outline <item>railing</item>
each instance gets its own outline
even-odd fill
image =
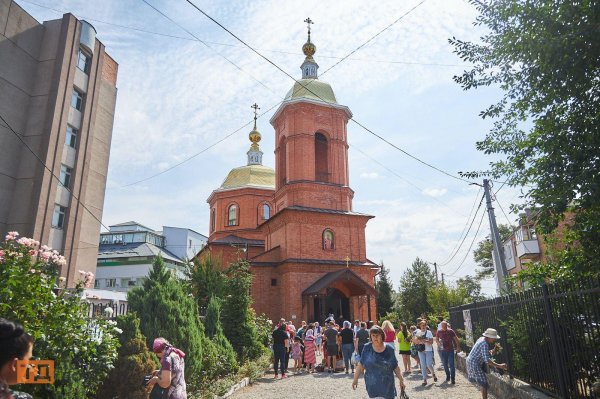
[[[120,303],[117,307],[117,304],[113,303],[88,303],[83,305],[87,309],[88,317],[92,318],[97,317],[101,317],[109,319],[114,319],[118,316],[126,314],[128,309],[127,307],[127,303]]]
[[[498,363],[507,363],[510,375],[525,381],[541,390],[561,398],[595,398],[600,397],[598,390],[600,382],[600,277],[573,284],[552,284],[489,300],[456,307],[450,309],[450,323],[462,336],[461,347],[467,353],[473,345],[468,336],[471,331],[471,338],[475,340],[488,328],[496,328],[501,336],[500,342],[504,350],[495,358]]]

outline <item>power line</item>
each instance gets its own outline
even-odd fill
[[[253,52],[300,85],[309,92],[321,100],[327,103],[321,96],[308,88],[309,85],[305,85],[297,80],[287,72],[247,43],[196,5],[190,0],[185,0],[206,17],[212,21]],[[381,136],[377,134],[358,121],[354,118],[350,119],[365,130],[394,148],[417,161],[433,169],[450,177],[470,184],[471,181],[462,178],[451,174],[426,162],[402,149]],[[424,2],[424,0],[415,7],[414,7],[395,21],[395,23],[403,18]],[[373,37],[367,40],[366,44],[382,32],[389,28],[389,25]],[[365,42],[358,47],[350,54],[363,47]],[[334,67],[333,66],[324,72],[325,73]],[[339,62],[333,65],[339,65]]]
[[[392,174],[416,189],[421,193],[425,190],[417,185],[406,179],[376,159],[370,156],[361,150],[357,147],[349,143],[350,148],[351,147],[359,152],[364,156],[370,159]],[[457,212],[448,205],[442,201],[435,197],[429,197],[443,205],[454,212]],[[469,216],[470,219],[470,213]]]
[[[482,189],[480,186],[478,192],[477,192],[465,224],[460,234],[456,244],[448,256],[444,261],[440,262],[440,266],[447,264],[451,261],[451,256],[453,255],[455,250],[457,251],[460,249],[458,244],[462,245],[461,239],[466,230],[469,225],[469,221],[472,217],[475,218],[475,215],[473,215],[473,211],[474,211],[477,204],[477,200],[479,197]],[[463,241],[464,243],[464,238]]]
[[[462,247],[470,231],[482,205],[483,204],[484,196],[482,196],[478,207],[471,221],[470,225],[468,229],[454,253],[448,260],[438,265],[441,267],[448,265],[455,257],[458,253]],[[483,214],[481,215],[485,215],[485,211],[481,213]]]
[[[72,191],[70,188],[65,186],[62,182],[38,155],[33,150],[26,142],[22,137],[24,137],[15,131],[0,113],[0,119],[4,124],[18,139],[34,156],[44,167],[48,171],[49,171],[52,177],[56,179],[61,186],[66,189],[70,196],[76,200],[78,204],[90,214],[95,220],[99,222],[101,226],[108,230],[110,230],[102,222],[102,221],[95,216],[79,199]]]
[[[493,196],[501,210],[508,223],[509,228],[512,224],[509,219],[495,193],[492,193]]]
[[[462,267],[465,261],[469,255],[473,245],[477,238],[485,215],[485,211],[484,211],[480,220],[477,230],[469,247],[464,257],[461,262],[458,266],[452,273],[448,274],[450,276],[455,276],[455,275]]]

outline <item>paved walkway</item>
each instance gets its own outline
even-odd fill
[[[304,373],[298,374],[290,373],[290,378],[273,380],[273,370],[253,385],[245,388],[235,393],[231,398],[238,399],[277,399],[310,397],[311,398],[319,397],[324,399],[340,397],[347,399],[368,398],[364,384],[363,376],[359,381],[359,385],[356,391],[352,390],[353,374],[337,373],[333,374],[323,373],[308,374]],[[422,378],[419,370],[413,368],[411,374],[405,377],[406,391],[410,399],[421,398],[462,399],[476,399],[482,397],[478,389],[468,381],[465,375],[457,371],[455,386],[445,382],[445,374],[443,370],[437,370],[439,363],[439,358],[437,358],[436,373],[439,381],[435,384],[430,377],[428,386],[421,386]],[[495,398],[489,394],[490,399]]]

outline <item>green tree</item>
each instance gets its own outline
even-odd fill
[[[428,263],[418,258],[417,257],[409,269],[404,272],[400,280],[400,287],[398,295],[398,305],[401,318],[407,321],[412,321],[424,314],[430,313],[432,309],[427,297],[430,288],[435,286],[435,276]]]
[[[72,291],[63,287],[64,281],[58,277],[59,268],[66,265],[65,259],[59,254],[31,239],[24,237],[19,238],[17,232],[10,232],[4,243],[0,244],[0,317],[21,323],[34,340],[34,356],[55,361],[55,384],[34,384],[22,386],[21,390],[31,393],[36,398],[58,397],[71,398],[87,398],[94,397],[100,384],[107,375],[113,364],[117,355],[118,341],[117,336],[119,332],[106,319],[88,319],[88,304],[81,301],[84,284],[93,283],[93,274],[81,272],[83,280]]]
[[[224,298],[222,310],[222,322],[226,337],[233,347],[237,355],[239,362],[242,363],[249,359],[256,359],[264,352],[265,348],[261,345],[253,315],[250,308],[251,304],[250,288],[252,283],[252,276],[248,262],[243,260],[233,263],[224,271],[227,278],[227,283],[224,287]]]
[[[481,280],[495,275],[495,271],[493,263],[493,254],[492,256],[493,246],[490,234],[485,239],[479,242],[473,253],[474,259],[479,269],[476,273],[476,278]],[[509,238],[512,234],[512,227],[501,224],[497,226],[502,242]]]
[[[465,173],[472,178],[484,175],[506,179],[509,185],[525,187],[524,206],[539,209],[536,228],[538,233],[551,234],[570,209],[575,211],[574,221],[569,226],[563,256],[557,263],[567,264],[576,277],[600,271],[600,189],[600,117],[600,80],[597,75],[600,68],[600,17],[597,1],[560,2],[545,0],[521,1],[471,0],[479,13],[475,24],[488,29],[479,43],[450,39],[456,53],[466,62],[474,66],[455,79],[465,90],[492,85],[500,87],[504,93],[500,100],[481,112],[481,117],[495,120],[484,140],[477,143],[477,148],[487,154],[498,154],[501,158],[491,163],[489,171]]]
[[[158,367],[158,360],[156,356],[147,349],[145,337],[141,334],[140,327],[140,320],[134,312],[129,312],[128,314],[118,317],[116,326],[122,330],[119,339],[121,345],[118,351],[118,357],[112,369],[100,388],[98,395],[98,399],[111,399],[115,398],[128,399],[145,399],[149,396],[141,383],[144,376],[149,374]]]
[[[206,308],[211,297],[222,298],[223,294],[224,277],[221,268],[221,262],[219,258],[213,257],[209,250],[207,255],[200,260],[196,258],[193,262],[188,264],[185,274],[189,282],[192,294],[196,297],[199,308]]]
[[[394,304],[393,298],[394,292],[391,280],[389,276],[389,270],[385,268],[382,261],[381,267],[381,271],[379,274],[375,284],[376,296],[377,311],[378,319],[382,319],[383,316],[386,315],[392,311]]]
[[[223,373],[218,363],[217,348],[211,340],[207,339],[204,333],[204,327],[199,318],[196,301],[185,292],[181,283],[172,277],[164,265],[163,259],[159,256],[154,261],[153,268],[143,286],[135,288],[128,293],[129,309],[137,313],[140,318],[140,328],[147,340],[148,347],[152,347],[153,340],[158,337],[163,337],[186,353],[185,361],[186,379],[192,389],[199,387],[202,380],[211,380]]]
[[[220,300],[213,296],[209,301],[206,314],[204,321],[206,336],[216,344],[220,361],[225,369],[227,369],[232,373],[237,372],[238,366],[236,359],[236,354],[231,344],[224,334],[220,318],[221,308]]]

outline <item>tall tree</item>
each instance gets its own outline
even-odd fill
[[[434,273],[427,262],[420,259],[416,258],[409,269],[404,272],[400,280],[400,287],[398,297],[398,302],[401,317],[406,321],[413,321],[420,316],[431,312],[432,308],[428,300],[428,292],[431,287],[435,286],[435,277]]]
[[[393,298],[394,292],[391,280],[389,276],[389,270],[385,268],[382,261],[381,266],[381,271],[379,274],[375,284],[376,296],[377,311],[378,319],[380,319],[391,311],[392,311],[394,304]]]
[[[479,242],[473,253],[475,262],[479,268],[476,273],[476,277],[479,279],[484,279],[495,274],[492,251],[493,251],[493,244],[490,236],[488,235],[485,239]],[[502,242],[503,242],[511,236],[512,232],[512,228],[507,225],[499,224],[498,229]]]
[[[479,13],[474,23],[487,29],[479,43],[466,42],[453,38],[450,42],[459,56],[473,67],[454,79],[466,90],[491,85],[499,86],[504,92],[502,98],[480,113],[483,118],[492,118],[495,123],[483,141],[477,142],[477,148],[488,154],[500,154],[500,160],[491,162],[489,171],[466,173],[472,178],[484,175],[506,179],[510,185],[525,187],[525,206],[539,208],[537,231],[543,234],[551,233],[572,206],[577,212],[574,221],[570,226],[563,262],[571,262],[574,273],[581,275],[600,269],[600,190],[600,60],[600,8],[595,0],[569,1],[535,0],[529,1],[471,0]]]
[[[211,297],[221,298],[223,295],[223,290],[224,278],[221,269],[221,260],[217,257],[213,257],[209,250],[208,255],[199,260],[197,258],[188,264],[185,274],[189,282],[192,294],[196,297],[199,309],[207,307]]]

